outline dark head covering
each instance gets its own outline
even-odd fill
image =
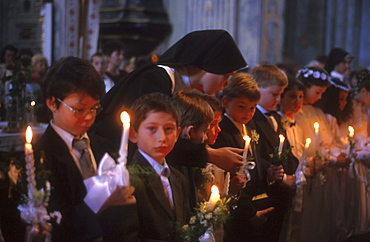
[[[350,62],[355,57],[346,51],[340,48],[335,48],[333,49],[332,49],[327,59],[325,66],[325,70],[330,74],[331,71],[335,69],[333,68],[338,64],[344,61],[346,61]]]
[[[185,65],[193,65],[207,72],[215,74],[227,74],[247,67],[247,64],[235,42],[229,33],[224,30],[204,30],[202,31],[195,31],[188,34],[181,39],[160,56],[159,63],[173,67]]]

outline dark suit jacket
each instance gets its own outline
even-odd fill
[[[285,214],[291,204],[291,198],[294,191],[290,188],[286,187],[280,182],[276,182],[268,188],[268,195],[272,202],[272,204],[275,208],[273,213],[265,225],[265,229],[263,233],[265,237],[260,239],[263,241],[277,241],[281,228]],[[271,162],[270,154],[273,154],[274,148],[279,146],[279,140],[278,135],[282,134],[286,137],[285,131],[281,124],[281,119],[277,112],[274,116],[278,124],[278,130],[276,133],[263,113],[257,109],[254,116],[248,125],[254,127],[260,136],[258,144],[260,152],[260,156],[265,160]],[[286,174],[290,175],[294,174],[299,162],[290,151],[289,153],[287,162],[284,166],[284,170]],[[283,149],[287,149],[290,145],[286,138]]]
[[[139,223],[140,227],[139,236],[140,240],[145,241],[179,241],[179,237],[175,232],[175,222],[179,223],[179,226],[185,224],[188,214],[188,205],[185,179],[181,173],[171,167],[170,168],[171,171],[169,179],[173,195],[174,209],[172,209],[168,200],[165,194],[163,186],[159,176],[145,158],[138,151],[134,154],[132,165],[138,165],[147,170],[151,171],[150,175],[145,175],[138,177],[140,178],[135,187],[136,189],[134,193],[137,200],[137,204],[139,216]]]
[[[84,202],[84,198],[87,193],[81,174],[67,146],[60,136],[55,132],[53,128],[49,125],[43,135],[34,146],[35,156],[35,160],[39,161],[41,151],[45,152],[45,169],[52,171],[49,179],[52,189],[48,209],[49,212],[58,211],[62,213],[62,219],[60,224],[53,223],[53,240],[58,241],[90,241],[103,235],[103,230],[98,217]],[[110,151],[112,152],[110,143],[100,137],[93,135],[89,135],[90,139],[90,144],[94,154],[95,160],[99,163],[105,152]]]

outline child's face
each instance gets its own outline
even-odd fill
[[[208,73],[209,72],[205,72],[205,73],[201,78],[199,82],[200,85],[203,92],[204,92],[211,95],[216,93],[222,90],[223,87],[225,86],[230,75],[228,74],[225,75]]]
[[[279,103],[281,94],[282,94],[285,88],[285,86],[272,85],[266,88],[260,87],[261,97],[261,99],[259,103],[257,103],[267,111],[274,111],[276,107]]]
[[[190,131],[189,133],[188,131],[189,139],[192,141],[196,143],[204,143],[207,138],[208,138],[207,136],[210,125],[210,123],[204,123],[197,129],[191,128]]]
[[[47,69],[47,63],[45,61],[41,61],[37,63],[34,67],[34,72],[41,75],[45,74]]]
[[[214,118],[209,127],[209,129],[207,135],[207,139],[205,142],[205,143],[210,145],[214,144],[218,136],[218,134],[221,130],[219,126],[219,124],[221,117],[221,112],[214,111]]]
[[[124,51],[120,51],[116,50],[109,56],[109,63],[115,66],[120,66],[122,63],[124,57],[123,52]]]
[[[69,95],[62,100],[65,104],[61,103],[57,109],[56,102],[58,102],[54,97],[46,100],[48,107],[52,112],[53,116],[53,123],[64,130],[73,135],[76,136],[84,134],[91,126],[95,122],[96,112],[89,112],[99,106],[99,100],[93,98],[89,96],[79,93],[74,93]],[[74,109],[84,109],[88,112],[82,117],[78,118],[75,113],[69,109],[66,105],[67,105]]]
[[[304,96],[304,104],[313,104],[319,100],[321,99],[323,93],[326,91],[327,87],[325,86],[321,87],[321,86],[312,85],[311,87],[305,87]]]
[[[241,124],[245,124],[250,121],[253,117],[255,112],[258,101],[252,101],[250,100],[246,97],[240,96],[242,97],[232,98],[229,100],[225,98],[222,99],[223,105],[225,108],[227,116],[228,115],[235,121]]]
[[[338,101],[339,107],[338,107],[340,111],[343,111],[347,103],[347,98],[349,94],[349,92],[347,91],[340,91],[338,95]]]
[[[304,93],[303,90],[292,89],[292,90],[287,91],[284,93],[284,97],[281,98],[280,104],[282,113],[286,114],[286,115],[298,113],[301,109],[303,104],[303,97]]]
[[[92,59],[92,64],[98,73],[102,75],[106,72],[107,65],[107,61],[105,57],[99,56],[94,56]]]
[[[154,112],[152,111],[148,113],[147,117],[140,125],[137,132],[132,129],[132,134],[130,134],[130,140],[138,145],[138,148],[151,157],[156,161],[161,164],[163,164],[164,159],[167,154],[172,150],[177,140],[180,129],[176,126],[176,121],[171,114],[163,112]]]
[[[367,91],[366,88],[362,88],[360,91],[360,92],[356,97],[356,98],[359,102],[364,104],[368,106],[370,106],[370,91]]]

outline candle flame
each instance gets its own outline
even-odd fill
[[[354,128],[352,126],[348,126],[349,136],[350,137],[352,138],[354,135]]]
[[[27,143],[31,143],[32,139],[32,130],[30,126],[28,126],[26,130],[26,141]]]
[[[279,136],[279,138],[281,143],[284,142],[285,138],[281,133]]]
[[[317,122],[315,122],[314,125],[315,132],[318,132],[319,128],[319,123]]]
[[[306,141],[305,147],[308,148],[309,147],[311,143],[311,139],[309,138],[307,138]]]
[[[251,139],[248,135],[244,135],[243,138],[245,141],[249,143]]]
[[[32,107],[36,105],[36,102],[35,101],[31,101],[30,104]]]
[[[214,184],[211,188],[211,192],[212,192],[211,196],[213,197],[214,196],[219,196],[219,190],[217,186],[215,185]]]
[[[130,123],[130,118],[129,114],[125,111],[123,111],[120,116],[121,120],[121,121],[123,124],[128,123]]]

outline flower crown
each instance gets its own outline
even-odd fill
[[[321,79],[321,80],[325,81],[329,78],[328,77],[326,74],[319,71],[315,71],[310,69],[304,68],[305,69],[300,69],[298,72],[297,76],[295,77],[298,77],[302,72],[303,77],[308,78],[310,76],[312,76],[316,79]]]

